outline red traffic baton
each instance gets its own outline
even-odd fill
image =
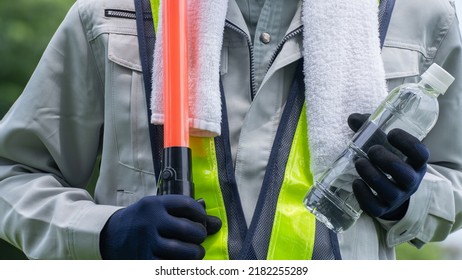
[[[189,113],[188,84],[188,29],[187,0],[164,0],[162,3],[162,11],[163,17],[162,21],[163,29],[162,37],[163,41],[163,57],[164,77],[163,82],[164,112],[164,146],[162,168],[160,179],[159,194],[182,194],[194,197],[194,185],[192,179],[191,151],[189,147],[189,122],[188,117]]]

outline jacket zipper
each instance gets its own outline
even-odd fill
[[[289,40],[300,34],[303,30],[303,26],[300,26],[286,35],[281,41],[278,45],[275,51],[272,56],[271,55],[270,61],[266,70],[268,72],[275,60],[278,55],[282,49],[285,43]]]
[[[256,92],[255,75],[254,54],[254,47],[250,39],[244,31],[240,28],[227,20],[225,22],[225,27],[226,27],[244,36],[247,41],[248,47],[249,47],[250,59],[250,80],[251,84],[250,88],[251,92],[251,100],[253,101]]]
[[[123,18],[126,19],[132,19],[136,20],[136,13],[137,12],[128,10],[112,9],[104,9],[105,17]],[[144,18],[144,20],[152,20],[153,18],[151,12],[145,12],[143,16]]]

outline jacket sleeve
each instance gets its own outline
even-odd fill
[[[85,187],[88,182],[97,158],[103,122],[103,84],[79,16],[78,9],[74,5],[52,39],[34,73],[22,94],[0,123],[0,237],[24,251],[30,259],[100,259],[99,246],[99,233],[109,217],[117,208],[110,206],[96,205]]]
[[[418,191],[411,197],[410,206],[404,218],[396,223],[381,221],[388,228],[387,239],[387,245],[392,246],[408,241],[418,247],[422,247],[425,243],[444,240],[448,234],[457,230],[462,226],[462,126],[460,122],[462,118],[462,42],[457,19],[455,15],[447,33],[439,44],[436,55],[432,61],[428,61],[427,67],[433,62],[440,65],[453,75],[456,79],[445,95],[439,97],[440,113],[437,123],[424,141],[430,152],[430,157],[428,171]]]

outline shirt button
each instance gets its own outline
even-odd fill
[[[260,37],[260,41],[265,44],[268,44],[271,40],[271,35],[268,33],[264,32],[262,33],[261,33]]]

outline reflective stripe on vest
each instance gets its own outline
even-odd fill
[[[307,135],[306,109],[304,105],[297,127],[287,163],[283,184],[279,195],[271,236],[267,259],[311,259],[313,253],[316,221],[314,215],[308,212],[301,202],[304,196],[312,185],[313,181],[309,163],[310,162]]]
[[[206,254],[205,259],[229,259],[228,248],[228,224],[225,206],[218,177],[218,167],[216,160],[215,144],[213,138],[208,138],[190,137],[190,147],[192,152],[193,164],[193,175],[195,186],[195,194],[196,198],[204,198],[206,205],[207,214],[219,217],[222,222],[222,229],[217,233],[208,237],[202,245],[206,250]]]

